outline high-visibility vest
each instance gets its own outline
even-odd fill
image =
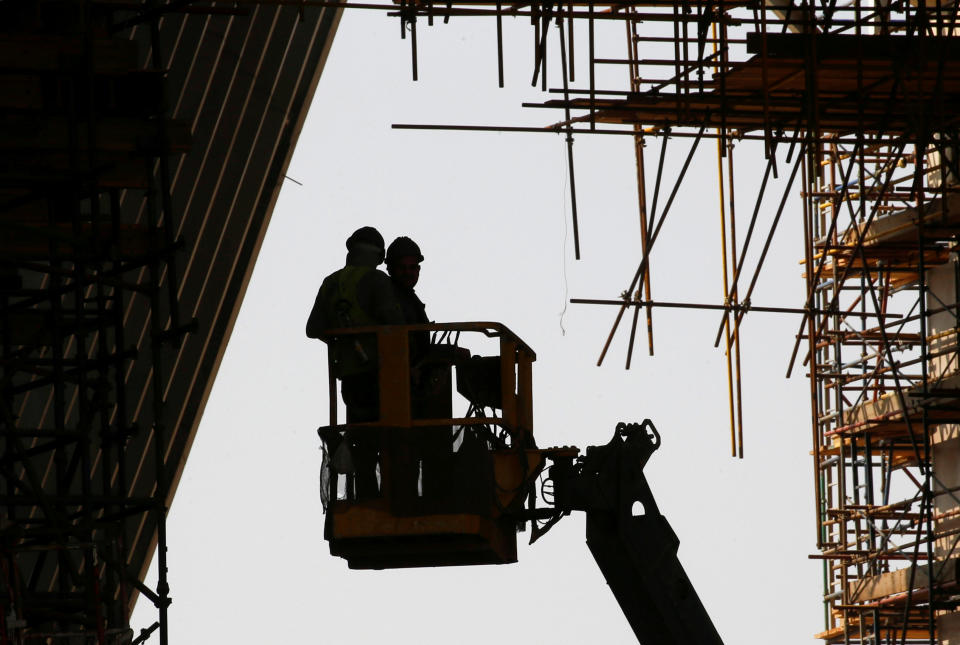
[[[327,277],[321,287],[321,299],[325,321],[329,324],[342,328],[375,325],[377,321],[362,307],[359,301],[357,288],[361,279],[375,269],[365,266],[353,266],[349,265]],[[358,374],[375,370],[377,365],[376,340],[365,334],[364,336],[346,336],[338,338],[329,344],[332,355],[335,375],[340,377]]]

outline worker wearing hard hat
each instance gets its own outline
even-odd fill
[[[410,359],[413,390],[413,412],[415,417],[430,416],[446,416],[435,411],[450,403],[442,401],[449,399],[450,377],[450,365],[469,357],[469,351],[451,344],[431,344],[429,331],[410,331]],[[388,247],[386,253],[387,270],[394,285],[405,323],[409,325],[425,324],[431,322],[425,311],[425,306],[415,291],[420,275],[420,265],[424,259],[418,244],[409,237],[402,236],[395,239]]]
[[[420,278],[420,265],[424,258],[418,245],[410,237],[402,236],[395,239],[387,248],[385,260],[388,272],[395,288],[397,298],[406,324],[422,324],[431,322],[425,312],[425,306],[414,290]],[[410,345],[411,364],[415,365],[423,358],[429,347],[429,331],[411,332]]]
[[[420,265],[424,259],[419,247],[410,237],[402,236],[395,239],[388,247],[386,253],[386,262],[387,270],[397,290],[398,299],[407,324],[416,324],[429,322],[425,312],[425,306],[414,291],[420,277]]]
[[[348,252],[345,266],[325,278],[319,290],[306,326],[307,337],[319,338],[330,344],[334,374],[342,383],[342,396],[347,408],[348,422],[377,420],[379,414],[379,406],[376,345],[374,337],[343,336],[331,341],[323,336],[331,329],[384,324],[402,324],[404,321],[396,291],[390,278],[376,268],[385,259],[384,239],[374,227],[362,227],[353,233],[346,242]]]

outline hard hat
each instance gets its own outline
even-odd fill
[[[422,262],[424,258],[418,245],[410,237],[402,236],[395,239],[388,247],[386,253],[386,260],[388,264],[396,261],[404,257],[415,257],[418,262]]]
[[[359,244],[364,244],[378,249],[382,252],[384,248],[384,239],[377,229],[369,226],[365,226],[355,231],[346,241],[346,247],[348,250],[354,250],[354,247]]]

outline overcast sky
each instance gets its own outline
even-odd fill
[[[794,317],[752,313],[744,327],[745,460],[730,458],[724,354],[712,346],[719,318],[716,312],[659,310],[654,319],[656,357],[638,351],[630,372],[623,369],[627,335],[621,331],[603,368],[594,365],[616,311],[606,308],[564,304],[571,297],[616,298],[629,283],[640,257],[634,158],[629,137],[579,137],[574,145],[583,260],[573,260],[564,138],[551,134],[502,134],[391,130],[391,122],[542,125],[560,117],[544,110],[522,110],[520,102],[544,98],[530,86],[532,63],[529,22],[506,21],[507,88],[497,89],[494,22],[465,18],[419,30],[420,82],[411,83],[408,41],[400,41],[397,23],[381,14],[356,10],[344,16],[293,159],[285,183],[170,514],[171,642],[444,643],[633,643],[634,637],[584,543],[583,517],[568,517],[531,548],[522,533],[517,565],[375,572],[348,570],[345,561],[332,557],[322,536],[317,426],[327,423],[325,347],[304,337],[303,326],[321,279],[343,264],[345,238],[360,225],[376,225],[387,239],[409,234],[426,255],[418,291],[436,321],[493,320],[507,324],[539,353],[534,372],[535,432],[539,446],[606,444],[618,421],[654,420],[664,439],[645,471],[660,507],[681,540],[681,561],[726,644],[810,643],[823,626],[821,564],[806,557],[816,549],[808,387],[802,368],[789,382],[784,376],[798,322]],[[722,303],[714,142],[705,141],[675,202],[652,259],[655,299]],[[802,229],[797,186],[752,303],[798,307],[803,302]],[[737,189],[741,226],[746,226],[762,169],[762,149],[738,146]],[[624,57],[623,25],[598,34],[598,56]],[[668,146],[666,184],[670,187],[690,142],[677,137]],[[776,183],[760,218],[764,233],[784,187]],[[132,620],[135,629],[151,624],[156,613],[142,601]],[[648,168],[655,168],[660,143],[649,140]],[[615,68],[609,80],[622,85],[626,70]]]

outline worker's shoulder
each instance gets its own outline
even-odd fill
[[[333,284],[342,280],[352,281],[361,281],[366,280],[369,274],[374,272],[379,273],[376,269],[367,266],[357,265],[346,265],[334,271],[326,276],[322,281],[322,285],[328,285]]]
[[[324,277],[323,281],[324,283],[333,281],[339,279],[339,277],[346,274],[346,272],[351,268],[348,264],[347,266],[343,266],[335,270]]]
[[[370,267],[366,267],[368,270],[361,276],[360,280],[366,282],[378,285],[392,285],[392,280],[386,273],[376,268]]]

